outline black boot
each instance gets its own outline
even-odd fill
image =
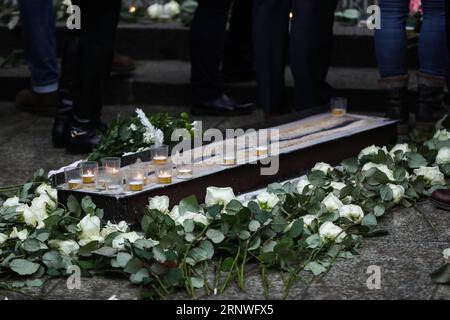
[[[446,112],[446,109],[444,103],[444,96],[445,79],[444,77],[429,75],[421,73],[418,73],[418,82],[419,104],[416,120],[416,124],[419,129],[423,129],[425,130],[431,128],[435,122],[442,118]]]
[[[100,137],[97,131],[97,124],[95,121],[86,119],[80,119],[74,116],[70,130],[70,134],[66,142],[66,148],[67,152],[74,154],[87,154],[91,152],[94,148],[100,144]]]
[[[398,133],[401,135],[407,134],[408,130],[409,116],[407,93],[408,93],[408,85],[409,75],[404,75],[402,76],[397,76],[382,78],[379,80],[379,84],[380,88],[384,90],[386,96],[387,104],[387,110],[385,114],[386,117],[399,121],[398,128]]]

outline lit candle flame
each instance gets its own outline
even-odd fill
[[[135,13],[137,9],[136,6],[130,6],[129,9],[129,13]]]

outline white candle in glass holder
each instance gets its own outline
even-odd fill
[[[80,179],[70,179],[67,183],[67,185],[68,189],[73,190],[80,189],[82,186],[82,180]]]
[[[136,180],[129,182],[129,189],[132,191],[141,191],[143,190],[144,184],[143,180]]]

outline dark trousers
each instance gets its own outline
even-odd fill
[[[201,102],[216,98],[223,94],[223,89],[221,67],[223,61],[225,70],[232,72],[246,68],[251,68],[251,64],[252,56],[251,51],[252,37],[251,22],[252,0],[200,0],[191,27],[191,79],[194,103]],[[230,22],[229,34],[227,39],[227,24],[231,5],[233,5],[232,16]]]
[[[80,119],[99,119],[103,103],[103,96],[105,89],[106,80],[109,75],[112,62],[115,35],[118,22],[121,5],[121,0],[72,0],[72,3],[79,6],[81,10],[81,30],[72,30],[68,31],[68,42],[67,47],[71,53],[67,57],[68,61],[63,61],[61,87],[71,86],[73,101],[73,111],[75,116]],[[73,54],[73,48],[76,44],[76,54]]]
[[[261,103],[266,112],[283,113],[287,107],[284,80],[286,61],[289,48],[289,59],[295,82],[295,109],[305,109],[324,104],[328,101],[329,87],[325,82],[330,62],[332,43],[332,33],[335,9],[337,4],[337,0],[254,0],[254,14],[253,18],[255,63]],[[293,16],[290,35],[288,34],[289,24],[289,14],[292,10]]]
[[[447,72],[447,87],[450,91],[450,5],[449,1],[446,1],[446,24],[447,44],[448,56],[447,63],[448,61]]]

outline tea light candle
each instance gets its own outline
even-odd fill
[[[129,189],[132,191],[142,191],[143,189],[144,184],[143,180],[139,180],[137,181],[133,181],[129,182]]]
[[[72,179],[67,182],[68,188],[68,189],[72,190],[79,189],[82,187],[82,180],[80,179]]]
[[[82,180],[83,184],[90,184],[94,183],[95,179],[94,181],[95,176],[92,172],[88,171],[88,172],[82,175]]]
[[[183,168],[178,170],[177,177],[181,179],[188,179],[193,177],[193,170],[189,168]]]
[[[161,184],[168,184],[172,182],[172,175],[168,172],[160,172],[158,175],[158,182]]]
[[[268,147],[266,146],[260,146],[256,148],[256,155],[259,156],[264,156],[268,154]]]
[[[332,115],[337,116],[343,116],[346,112],[346,110],[342,108],[333,108],[332,111]]]
[[[165,165],[167,163],[168,157],[162,156],[155,156],[153,159],[154,164],[159,165]]]
[[[236,161],[235,157],[233,156],[224,156],[223,159],[223,165],[235,165]]]

